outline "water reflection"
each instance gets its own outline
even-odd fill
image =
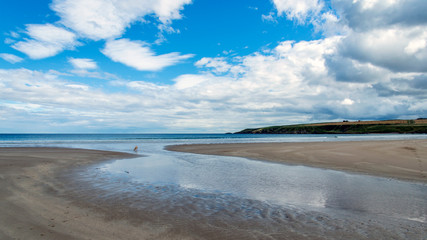
[[[427,185],[361,175],[348,174],[342,172],[298,166],[290,166],[259,161],[254,161],[242,158],[209,156],[181,153],[164,152],[153,154],[146,157],[116,161],[102,166],[102,171],[118,175],[130,176],[132,181],[140,183],[146,186],[175,186],[179,188],[199,191],[205,193],[213,193],[228,194],[234,197],[256,200],[287,207],[291,206],[329,211],[341,211],[372,214],[377,214],[420,221],[425,223],[427,214]]]

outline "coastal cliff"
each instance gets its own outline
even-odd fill
[[[309,124],[286,125],[280,126],[274,126],[258,128],[249,128],[235,133],[238,134],[358,134],[381,133],[427,133],[427,119],[408,120],[395,120],[373,121],[356,121],[352,122],[344,120],[343,122],[317,123]]]

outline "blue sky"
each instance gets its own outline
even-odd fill
[[[39,1],[17,0],[5,3],[0,10],[2,38],[0,42],[0,132],[127,132],[131,133],[176,132],[227,132],[249,127],[328,121],[427,117],[427,2],[423,0],[276,0],[269,1],[145,0],[60,0]]]

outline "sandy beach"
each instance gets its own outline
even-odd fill
[[[0,239],[331,239],[335,238],[340,239],[386,239],[401,234],[395,239],[416,238],[422,234],[425,223],[389,219],[368,225],[364,223],[369,219],[354,219],[340,227],[347,220],[318,213],[294,212],[286,209],[266,210],[265,218],[243,219],[235,216],[236,208],[225,209],[212,216],[203,216],[193,211],[198,203],[209,203],[204,201],[196,202],[191,198],[183,199],[179,207],[164,211],[157,209],[159,202],[150,202],[150,196],[144,200],[144,192],[140,190],[141,195],[115,195],[107,190],[94,190],[86,180],[74,181],[66,177],[68,172],[94,164],[116,159],[134,158],[139,155],[104,151],[58,148],[0,148]],[[290,164],[301,164],[388,176],[404,179],[425,182],[426,162],[426,141],[410,140],[412,141],[305,143],[229,144],[169,146],[170,150],[245,157],[263,160],[284,162]],[[131,207],[133,203],[142,201],[148,210]],[[248,199],[245,204],[256,208],[262,204]]]
[[[83,203],[74,204],[72,200],[76,196],[68,196],[65,190],[67,183],[59,180],[59,173],[65,170],[112,159],[132,158],[137,155],[113,152],[78,149],[50,148],[0,148],[0,239],[151,239],[162,238],[161,234],[165,233],[164,229],[148,227],[142,223],[135,225],[130,224],[119,217],[115,218],[111,214],[107,220],[106,215],[87,206]]]
[[[295,165],[301,165],[346,171],[399,179],[423,182],[427,183],[427,140],[398,140],[396,141],[362,141],[340,142],[321,142],[299,143],[254,143],[222,144],[180,145],[166,147],[168,150],[193,153],[214,155],[233,156],[242,157],[259,160],[271,161]]]

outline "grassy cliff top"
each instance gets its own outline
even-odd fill
[[[393,120],[371,121],[348,121],[338,122],[316,123],[291,125],[275,126],[246,129],[235,133],[244,134],[357,134],[380,133],[427,133],[427,119],[418,119],[414,120]]]

